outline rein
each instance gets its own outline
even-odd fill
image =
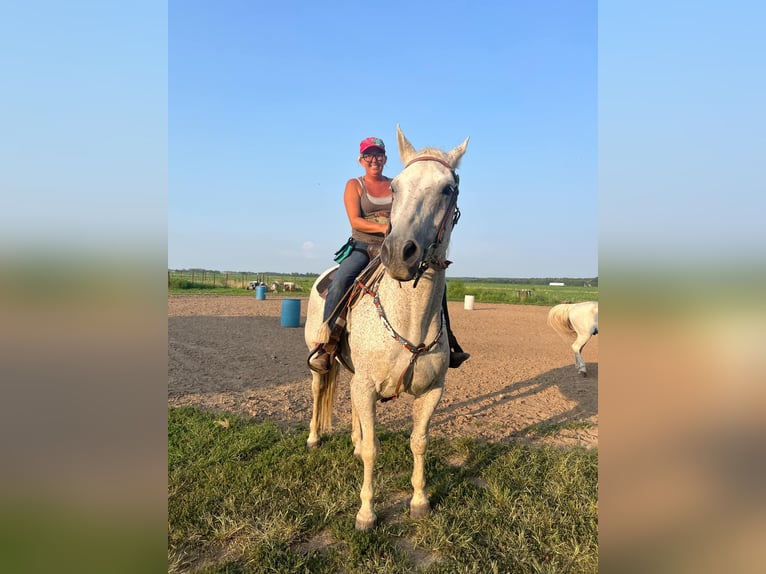
[[[417,270],[413,284],[413,288],[416,288],[419,281],[422,276],[429,267],[445,270],[452,262],[448,260],[442,260],[436,257],[435,253],[439,246],[442,242],[446,228],[447,221],[452,220],[452,227],[456,225],[460,217],[460,211],[457,205],[457,200],[459,193],[459,177],[452,166],[443,159],[433,156],[420,156],[411,160],[405,165],[405,169],[414,163],[420,161],[434,161],[448,168],[453,176],[454,182],[452,186],[453,193],[447,210],[439,226],[435,240],[425,249]]]
[[[412,373],[415,362],[420,355],[429,351],[441,340],[445,324],[444,311],[441,309],[439,329],[433,341],[429,344],[421,343],[417,345],[408,340],[397,332],[388,320],[377,291],[377,287],[383,275],[379,274],[369,282],[369,287],[363,279],[357,279],[357,285],[359,290],[371,296],[379,317],[386,331],[411,354],[410,361],[398,379],[394,393],[391,397],[381,398],[381,402],[386,402],[399,397],[402,385],[407,375]],[[429,267],[445,270],[452,261],[441,260],[435,256],[436,251],[443,241],[448,220],[455,226],[460,216],[460,212],[457,206],[457,199],[459,192],[459,177],[451,165],[443,159],[432,156],[421,156],[413,159],[405,165],[405,169],[414,163],[420,161],[434,161],[449,169],[454,181],[450,202],[444,216],[439,225],[435,240],[425,249],[417,270],[413,285],[413,289]]]

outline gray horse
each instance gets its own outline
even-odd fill
[[[430,514],[430,505],[425,492],[424,463],[430,420],[441,398],[449,359],[449,351],[442,307],[445,284],[446,255],[452,229],[457,220],[458,177],[455,171],[467,147],[468,139],[447,153],[431,147],[416,151],[397,125],[398,148],[404,169],[392,182],[394,197],[390,218],[391,228],[380,249],[381,270],[368,281],[363,292],[349,310],[347,318],[347,339],[343,340],[339,352],[344,364],[351,368],[352,438],[354,453],[364,462],[364,480],[361,492],[361,507],[356,516],[356,529],[367,530],[374,526],[377,518],[373,508],[374,488],[373,470],[380,443],[375,434],[376,402],[398,396],[401,391],[414,395],[413,426],[410,443],[413,458],[411,516],[417,518]],[[331,430],[333,404],[340,364],[335,361],[327,374],[312,373],[313,410],[307,446],[318,447],[321,434]],[[306,343],[310,350],[319,342],[327,342],[330,332],[322,322],[324,301],[316,289],[330,269],[321,275],[311,290],[305,328]]]

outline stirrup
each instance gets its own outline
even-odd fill
[[[320,346],[311,354],[307,362],[310,369],[318,374],[323,375],[329,371],[334,357]]]

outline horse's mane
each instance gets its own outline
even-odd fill
[[[432,147],[424,147],[419,150],[416,155],[418,156],[425,155],[438,155],[444,158],[448,155],[442,150],[438,148]]]
[[[569,316],[570,311],[574,304],[569,304],[563,303],[555,306],[549,311],[548,318],[548,324],[558,333],[562,336],[575,332],[570,321]]]
[[[448,160],[448,154],[442,150],[438,148],[432,147],[424,147],[416,152],[413,158],[425,156],[437,157],[444,160]]]
[[[425,147],[415,152],[407,163],[411,163],[414,159],[425,156],[438,158],[449,163],[450,161],[449,154],[446,152],[434,147]]]
[[[451,165],[454,170],[459,166],[462,155],[456,158],[452,156],[452,152],[447,152],[441,149],[434,147],[425,147],[413,153],[405,164],[411,163],[411,162],[420,157],[426,156],[439,159]]]

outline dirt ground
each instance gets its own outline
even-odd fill
[[[484,440],[585,446],[589,448],[598,446],[598,335],[592,338],[583,351],[588,377],[577,375],[571,348],[546,324],[549,307],[476,303],[473,310],[465,310],[462,302],[449,302],[452,329],[471,358],[458,369],[448,369],[444,395],[431,422],[431,436],[468,437]],[[251,296],[169,295],[168,300],[168,399],[171,406],[191,405],[212,411],[245,414],[260,420],[270,420],[284,428],[308,428],[312,411],[311,378],[306,362],[308,352],[303,339],[307,299],[301,299],[301,328],[281,327],[281,298],[269,295],[264,301]],[[388,430],[410,430],[412,397],[403,394],[398,400],[377,404],[377,421]],[[349,372],[343,372],[335,407],[335,432],[350,432]],[[556,425],[559,430],[552,436],[529,428]]]

